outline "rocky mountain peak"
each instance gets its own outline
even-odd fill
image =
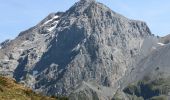
[[[72,13],[77,16],[85,16],[83,15],[89,16],[95,14],[93,13],[99,14],[101,11],[101,13],[105,13],[107,11],[114,12],[112,10],[107,7],[103,4],[95,1],[96,0],[82,0],[80,1],[76,3],[74,3],[76,4],[72,6],[66,13],[67,15],[68,13],[70,17],[70,13],[71,15]],[[99,16],[102,17],[102,15]]]
[[[97,0],[81,0],[79,1],[90,2],[95,2]]]
[[[94,89],[92,82],[104,88],[107,87],[115,87],[116,90],[120,85],[119,83],[122,77],[125,75],[126,71],[131,69],[135,65],[134,62],[135,58],[137,58],[140,53],[141,47],[145,38],[150,36],[151,32],[145,22],[139,21],[131,20],[113,11],[106,6],[93,0],[81,0],[71,7],[70,9],[63,13],[55,13],[51,14],[37,25],[35,27],[21,33],[21,35],[10,43],[11,45],[5,48],[0,51],[0,55],[6,55],[1,57],[0,61],[1,67],[0,71],[6,71],[6,73],[11,75],[18,81],[22,81],[28,86],[36,90],[40,90],[46,94],[52,95],[56,95],[60,94],[64,95],[68,95],[77,88],[77,86],[84,81],[88,84],[85,85],[91,88],[89,89]],[[95,88],[98,92],[105,91],[105,89],[101,89]]]

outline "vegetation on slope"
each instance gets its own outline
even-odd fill
[[[138,82],[134,83],[133,83],[128,86],[123,90],[124,92],[125,93],[126,93],[129,98],[138,97],[143,98],[145,100],[168,100],[167,96],[169,95],[170,91],[170,78],[160,78],[153,80],[146,78]]]
[[[0,76],[0,100],[56,100],[55,98],[47,97],[48,96],[43,96],[34,92],[30,89],[29,88],[25,88],[23,85],[19,84],[18,84],[13,80],[12,79]]]

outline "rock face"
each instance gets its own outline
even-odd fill
[[[70,9],[63,13],[55,13],[51,14],[37,25],[33,27],[26,31],[20,33],[16,39],[12,40],[0,50],[0,68],[1,74],[6,75],[12,76],[19,82],[21,82],[37,91],[41,91],[48,95],[60,95],[58,94],[67,95],[73,93],[81,97],[80,92],[85,90],[81,90],[80,88],[85,89],[98,97],[95,98],[98,99],[104,97],[104,99],[110,99],[114,94],[117,89],[121,87],[121,83],[126,74],[135,68],[137,63],[145,56],[139,57],[142,53],[143,45],[148,38],[154,38],[145,22],[133,20],[131,20],[111,10],[103,4],[98,3],[94,0],[81,0],[71,7]],[[78,99],[77,96],[70,95],[74,99]],[[106,91],[110,88],[111,89],[109,93],[102,91]],[[89,96],[91,100],[93,96]],[[148,47],[146,51],[148,52]],[[84,94],[87,96],[87,93]]]

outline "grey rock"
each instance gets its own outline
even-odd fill
[[[10,39],[8,39],[6,40],[1,43],[0,44],[0,49],[4,48],[10,43]]]
[[[170,35],[166,35],[168,36],[161,37],[160,40],[161,43],[166,44],[170,43]]]

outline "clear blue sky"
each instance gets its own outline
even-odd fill
[[[78,1],[79,0],[0,0],[0,42],[1,42],[6,39],[16,37],[19,33],[20,32],[25,30],[35,25],[44,18],[51,12],[64,11],[71,7],[74,3]],[[153,34],[163,36],[170,33],[170,0],[98,0],[98,1],[103,3],[108,6],[113,10],[129,18],[134,19],[146,21]]]

